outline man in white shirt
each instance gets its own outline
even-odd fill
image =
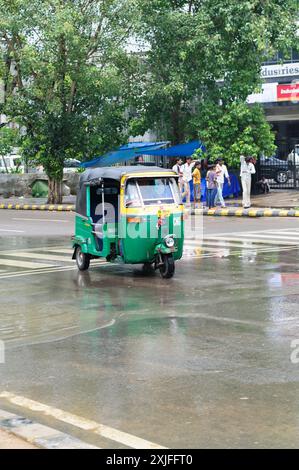
[[[190,183],[192,180],[192,171],[195,164],[195,162],[192,162],[192,159],[193,158],[189,157],[186,159],[186,163],[181,166],[181,170],[183,175],[182,178],[183,187],[184,187],[183,197],[186,196],[186,204],[190,206]]]
[[[250,196],[251,192],[251,175],[256,173],[255,166],[254,166],[252,157],[247,157],[245,158],[242,154],[240,157],[241,166],[240,173],[243,192],[243,206],[245,209],[250,208],[251,204]]]
[[[182,164],[183,162],[181,158],[179,158],[176,160],[176,164],[171,169],[179,175],[178,182],[180,193],[184,192],[183,191],[183,179]]]
[[[221,207],[225,208],[225,203],[223,198],[223,194],[224,178],[227,178],[229,186],[231,184],[230,179],[227,168],[222,159],[218,159],[216,162],[217,187],[217,194],[215,200],[215,206],[219,200],[221,204]]]

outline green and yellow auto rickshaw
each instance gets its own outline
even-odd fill
[[[74,254],[79,270],[83,271],[88,269],[91,259],[104,258],[108,261],[120,261],[127,264],[143,264],[145,271],[152,268],[160,270],[162,278],[171,278],[175,271],[175,261],[181,258],[183,253],[184,233],[184,211],[177,183],[177,176],[175,172],[157,167],[135,166],[125,166],[89,169],[81,175],[79,191],[77,197],[75,235],[73,239]]]

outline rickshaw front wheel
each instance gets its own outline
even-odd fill
[[[80,246],[79,245],[76,249],[76,261],[78,268],[80,271],[84,271],[89,269],[90,261],[90,256],[87,254],[83,253]]]
[[[172,278],[175,272],[175,264],[174,259],[172,254],[165,254],[163,255],[162,256],[162,264],[159,268],[161,276],[166,279]]]

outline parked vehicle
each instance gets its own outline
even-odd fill
[[[261,156],[259,164],[260,166],[260,177],[264,177],[269,180],[273,179],[280,184],[284,184],[288,181],[291,176],[290,169],[290,165],[288,161],[281,160],[273,156],[269,157],[265,157]]]
[[[177,183],[177,174],[173,171],[155,167],[133,166],[121,167],[97,168],[85,171],[80,178],[80,185],[77,198],[75,235],[73,239],[74,256],[79,270],[83,271],[89,268],[90,260],[94,258],[106,258],[108,262],[117,261],[128,264],[143,264],[145,270],[153,268],[159,270],[162,278],[171,278],[175,270],[175,261],[181,258],[183,253],[184,233],[184,226],[183,207]]]
[[[64,162],[64,172],[68,173],[72,172],[76,172],[80,167],[81,163],[79,160],[73,159],[66,159]]]

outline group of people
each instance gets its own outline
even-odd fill
[[[181,158],[177,159],[175,164],[172,169],[179,175],[178,183],[183,198],[186,198],[186,205],[190,205],[190,184],[193,180],[194,196],[194,208],[200,207],[201,195],[201,182],[203,177],[206,181],[206,207],[213,208],[219,203],[224,209],[225,203],[223,196],[223,187],[226,178],[229,185],[231,185],[229,174],[223,159],[219,158],[215,163],[209,165],[206,160],[194,161],[189,156],[184,164]],[[251,182],[252,174],[255,174],[255,160],[251,157],[246,157],[241,154],[240,159],[241,168],[240,172],[243,194],[243,206],[245,209],[250,208],[251,204],[250,196],[251,192]]]
[[[227,168],[223,160],[224,159],[218,159],[214,164],[208,165],[206,160],[198,161],[193,161],[190,156],[183,165],[182,159],[178,159],[172,169],[179,175],[179,187],[183,198],[186,198],[186,205],[190,205],[190,182],[193,181],[194,195],[194,208],[200,207],[201,195],[201,184],[202,178],[205,178],[207,191],[206,192],[206,203],[208,208],[212,208],[220,201],[221,207],[225,207],[225,202],[223,196],[223,189],[225,178],[227,179],[229,185],[231,184]]]

